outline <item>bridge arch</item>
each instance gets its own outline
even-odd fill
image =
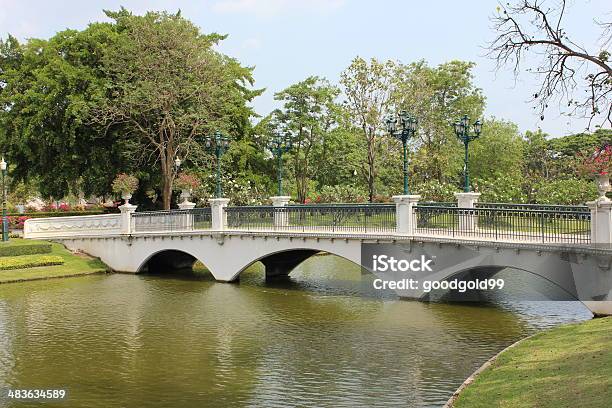
[[[191,269],[198,260],[208,268],[207,264],[203,261],[199,257],[184,249],[170,249],[163,249],[155,251],[150,254],[143,260],[140,263],[136,273],[142,273],[151,272],[155,273],[160,272],[165,272],[169,270]]]
[[[292,271],[305,261],[313,256],[322,253],[326,253],[349,261],[360,267],[360,259],[354,255],[332,250],[328,248],[321,248],[314,245],[309,245],[290,248],[285,248],[261,254],[243,263],[236,273],[233,279],[237,278],[242,272],[257,262],[261,262],[264,266],[266,279],[280,277],[289,275]]]
[[[451,272],[437,280],[444,281],[449,281],[458,278],[464,280],[468,280],[477,278],[486,279],[491,278],[503,270],[508,269],[512,269],[520,271],[543,280],[553,285],[567,295],[574,301],[578,301],[589,311],[593,312],[589,305],[579,298],[575,284],[573,280],[564,279],[563,273],[559,273],[559,276],[542,273],[534,269],[527,268],[521,265],[509,264],[486,264],[465,268]],[[428,300],[430,295],[426,293],[421,296],[421,300]]]

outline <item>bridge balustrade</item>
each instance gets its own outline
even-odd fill
[[[324,205],[295,205],[278,207],[270,206],[260,206],[230,207],[226,208],[228,229],[251,230],[294,231],[311,232],[315,231],[328,232],[360,232],[364,233],[385,232],[394,232],[396,227],[396,217],[395,205],[334,204]]]
[[[142,233],[184,232],[207,230],[224,231],[264,231],[323,233],[352,233],[480,239],[487,240],[544,243],[564,243],[610,245],[612,241],[612,202],[589,202],[589,207],[503,203],[475,203],[470,206],[447,203],[419,202],[419,196],[398,196],[395,204],[330,204],[288,205],[227,207],[228,199],[217,199],[219,206],[212,201],[213,207],[159,211],[135,212],[136,205],[122,205],[122,215],[68,217],[27,220],[24,232],[27,238],[47,238],[83,235],[126,235]]]
[[[183,231],[204,230],[211,229],[212,220],[210,208],[193,208],[195,209],[181,210],[155,211],[136,212],[132,214],[132,232],[138,233],[139,232],[172,231]]]
[[[414,218],[415,234],[454,237],[467,237],[491,239],[495,240],[552,243],[577,243],[586,244],[591,242],[591,214],[588,210],[578,207],[569,209],[562,206],[549,206],[545,209],[534,205],[498,205],[492,206],[480,202],[477,208],[465,208],[423,205],[415,206],[413,214]]]

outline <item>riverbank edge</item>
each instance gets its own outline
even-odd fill
[[[0,285],[7,284],[21,283],[25,282],[47,280],[69,278],[84,276],[115,273],[109,268],[103,269],[97,270],[64,275],[50,276],[38,277],[28,278],[24,278],[2,281],[0,281]]]
[[[61,243],[50,241],[38,241],[42,243],[47,243],[51,245],[51,250],[50,254],[56,255],[64,259],[65,263],[61,265],[49,266],[42,266],[30,268],[7,270],[0,271],[0,285],[5,284],[20,283],[32,281],[38,281],[61,278],[68,278],[101,274],[109,274],[115,272],[99,258],[90,255],[81,251],[71,251],[66,246]],[[25,276],[3,276],[3,272],[13,274],[23,272]],[[20,243],[10,242],[14,245],[25,245],[24,243]],[[26,241],[21,238],[16,241]],[[32,271],[34,276],[28,276]],[[95,261],[92,266],[91,261]]]
[[[484,363],[465,380],[452,395],[443,407],[444,408],[454,408],[454,404],[461,393],[477,379],[477,377],[487,370],[500,356],[519,345],[531,339],[537,335],[546,335],[557,328],[562,327],[577,326],[601,317],[595,316],[589,320],[578,322],[574,322],[553,327],[541,332],[538,332],[524,338],[518,340],[505,348],[496,354]]]
[[[518,340],[500,351],[484,363],[465,380],[457,389],[442,408],[453,408],[454,402],[459,396],[463,390],[473,383],[478,376],[492,365],[502,354],[511,349],[515,347],[525,341],[533,337],[539,333],[534,333],[534,334]]]

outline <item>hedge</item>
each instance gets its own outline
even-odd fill
[[[7,257],[0,258],[0,270],[30,268],[42,266],[62,265],[64,263],[64,259],[60,256],[48,255],[44,256],[32,255],[25,255],[27,256]]]
[[[43,243],[40,244],[20,245],[0,246],[0,257],[21,256],[25,255],[42,254],[47,254],[52,252],[51,244]]]

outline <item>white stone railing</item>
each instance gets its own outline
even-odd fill
[[[565,212],[555,209],[539,209],[533,205],[526,209],[508,204],[489,204],[485,207],[478,206],[478,193],[458,193],[456,206],[446,203],[442,208],[430,202],[419,205],[420,195],[393,196],[395,204],[394,217],[388,217],[386,210],[384,231],[351,224],[331,232],[369,231],[404,236],[448,236],[450,231],[453,238],[478,237],[502,241],[533,240],[537,237],[544,242],[565,242],[600,245],[612,248],[612,201],[602,200],[589,203],[591,214],[580,208]],[[247,221],[254,224],[258,231],[305,231],[302,224],[296,228],[290,224],[290,215],[302,211],[305,217],[316,217],[321,211],[316,210],[314,215],[308,213],[309,207],[287,206],[289,197],[272,197],[274,205],[262,207],[237,207],[227,208],[229,198],[210,199],[211,209],[188,209],[135,213],[137,206],[128,203],[119,207],[121,214],[41,218],[27,220],[24,227],[24,238],[45,239],[78,236],[96,236],[129,235],[143,233],[163,233],[202,230],[225,231],[250,229],[249,225],[233,222],[228,225],[228,213],[256,213],[257,217],[247,217]],[[319,230],[323,233],[330,233],[327,221],[334,222],[327,213],[336,211],[333,205],[327,205],[332,209],[307,225],[310,232]],[[511,222],[505,228],[492,230],[481,217],[492,216]],[[350,204],[336,206],[347,211],[352,209]],[[428,214],[432,216],[431,225],[426,223]],[[386,225],[393,218],[395,225]],[[369,207],[356,205],[355,209]]]
[[[110,214],[108,215],[95,215],[42,218],[34,218],[26,220],[24,227],[24,238],[50,238],[62,236],[109,235],[120,234],[122,231],[122,223],[121,214]]]

